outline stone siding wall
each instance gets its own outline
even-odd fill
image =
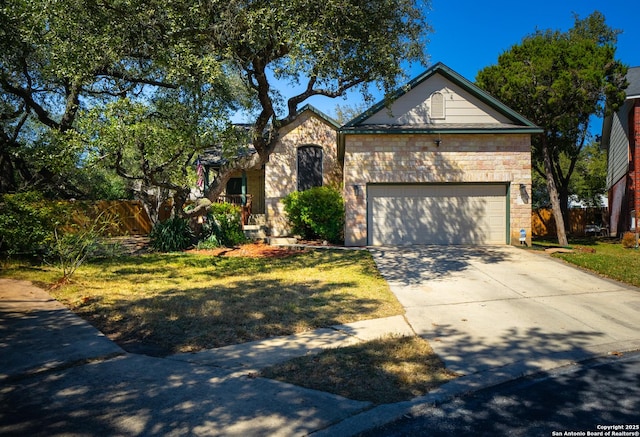
[[[321,146],[323,153],[323,185],[339,186],[342,180],[342,171],[337,158],[337,133],[335,128],[324,121],[311,111],[305,111],[293,122],[281,129],[279,142],[265,167],[265,210],[268,227],[272,236],[281,236],[290,235],[285,212],[283,208],[282,199],[290,193],[296,191],[298,179],[297,170],[297,149],[302,146],[309,145]]]
[[[531,231],[531,147],[529,134],[454,134],[446,135],[400,134],[374,135],[353,134],[346,136],[346,146],[344,173],[344,194],[346,207],[345,244],[352,246],[367,245],[367,183],[505,183],[510,185],[510,225],[511,243],[518,244],[520,229],[525,229],[530,245]],[[436,140],[440,140],[440,145],[436,147]]]

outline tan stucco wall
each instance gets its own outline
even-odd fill
[[[338,187],[342,180],[342,172],[337,157],[337,133],[335,128],[324,121],[311,111],[305,111],[293,122],[282,128],[279,133],[280,139],[274,151],[270,156],[269,161],[265,166],[265,208],[267,223],[272,236],[283,236],[289,234],[286,216],[283,208],[282,199],[290,193],[297,190],[297,148],[306,145],[315,145],[323,148],[323,184]]]
[[[344,194],[346,211],[345,222],[345,244],[351,246],[367,245],[367,183],[404,183],[489,182],[510,184],[510,232],[512,244],[519,244],[519,230],[525,228],[530,245],[531,231],[531,151],[530,134],[454,134],[446,135],[402,134],[370,135],[352,134],[345,137]],[[437,139],[441,140],[439,148],[433,141]]]
[[[246,172],[247,184],[247,194],[252,196],[251,214],[265,214],[264,193],[264,170],[250,170]],[[238,178],[242,177],[242,172],[238,171],[231,176],[234,178]],[[221,193],[226,195],[226,190]]]

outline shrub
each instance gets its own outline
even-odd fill
[[[64,206],[44,199],[41,193],[35,192],[25,192],[14,194],[4,194],[0,199],[0,252],[10,255],[17,254],[43,254],[54,239],[54,229],[63,223],[69,215]]]
[[[305,191],[291,193],[283,200],[285,212],[286,212],[293,232],[300,235],[306,239],[323,239],[333,243],[341,242],[343,237],[344,217],[344,202],[340,192],[332,187],[315,187]]]
[[[194,237],[187,220],[179,217],[174,217],[167,220],[155,224],[150,234],[150,243],[153,248],[161,252],[169,252],[182,251],[190,246]]]
[[[54,238],[48,249],[48,257],[52,258],[54,261],[63,272],[63,276],[60,282],[66,282],[84,262],[87,258],[95,254],[106,247],[101,243],[101,235],[110,227],[114,224],[107,217],[101,214],[98,218],[87,223],[83,226],[77,225],[68,225],[61,229],[54,229]]]
[[[625,232],[622,237],[622,241],[621,242],[623,247],[628,248],[634,248],[636,247],[635,234],[634,232]]]
[[[246,242],[246,238],[242,229],[241,208],[235,205],[226,203],[212,203],[206,221],[203,225],[201,237],[197,247],[201,248],[205,248],[225,246],[234,246]]]

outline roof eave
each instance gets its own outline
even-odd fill
[[[503,133],[526,134],[540,134],[544,132],[543,128],[535,127],[485,128],[422,128],[414,129],[398,127],[386,129],[380,128],[348,128],[340,130],[340,133],[344,135],[361,134],[434,134],[440,133],[449,134],[488,134]]]

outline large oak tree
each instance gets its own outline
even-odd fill
[[[249,141],[258,153],[236,157],[232,148],[226,151],[230,158],[210,186],[207,197],[215,199],[233,172],[241,169],[258,168],[267,161],[276,144],[279,127],[293,120],[300,105],[312,96],[339,97],[349,89],[358,88],[366,95],[370,85],[388,91],[395,89],[403,74],[402,66],[412,62],[424,62],[426,37],[430,29],[424,18],[425,5],[419,0],[328,0],[321,2],[306,0],[207,0],[196,2],[189,0],[139,0],[101,1],[7,0],[0,8],[0,165],[2,169],[1,191],[14,191],[27,184],[55,183],[64,172],[52,164],[65,162],[73,166],[86,151],[70,149],[69,144],[83,144],[67,138],[78,128],[78,119],[88,110],[111,105],[123,98],[147,105],[165,90],[189,93],[208,85],[211,93],[216,94],[218,85],[233,82],[238,94],[217,108],[218,126],[228,126],[232,110],[244,105],[253,129]],[[197,148],[224,143],[228,128],[190,136]],[[44,158],[37,166],[33,161],[34,151]],[[121,166],[119,173],[132,176]]]
[[[241,160],[231,160],[218,174],[206,195],[211,199],[216,198],[233,171],[239,168],[258,168],[267,161],[276,144],[279,127],[293,120],[300,105],[310,97],[319,95],[332,98],[342,96],[347,90],[358,87],[366,95],[369,84],[375,84],[388,92],[395,89],[402,74],[402,65],[407,62],[423,62],[425,58],[425,37],[429,30],[423,15],[426,5],[417,0],[329,0],[321,2],[306,0],[282,0],[262,1],[233,0],[208,2],[208,14],[193,31],[211,51],[217,53],[240,73],[248,87],[255,92],[257,103],[252,124],[254,128],[251,142],[257,153]],[[280,90],[275,87],[274,78],[279,85],[300,90],[284,100]]]
[[[81,187],[70,187],[68,178],[84,151],[72,148],[65,137],[74,131],[81,109],[102,101],[115,99],[140,92],[143,86],[175,86],[175,83],[165,82],[160,63],[149,62],[158,43],[147,44],[162,39],[157,29],[147,23],[159,21],[156,14],[142,2],[109,2],[72,0],[60,1],[36,0],[5,0],[0,6],[0,170],[0,192],[8,192],[29,189],[49,190],[57,194],[74,196],[81,193]]]
[[[625,76],[627,68],[621,61],[614,59],[618,32],[606,25],[604,16],[597,11],[584,19],[575,18],[574,26],[566,32],[548,30],[535,32],[499,56],[497,64],[486,68],[479,72],[476,79],[477,84],[541,127],[545,132],[532,139],[534,169],[545,179],[557,227],[557,237],[561,245],[568,245],[565,227],[571,177],[579,160],[584,146],[589,143],[590,125],[593,116],[603,116],[605,112],[614,110],[624,101]]]

